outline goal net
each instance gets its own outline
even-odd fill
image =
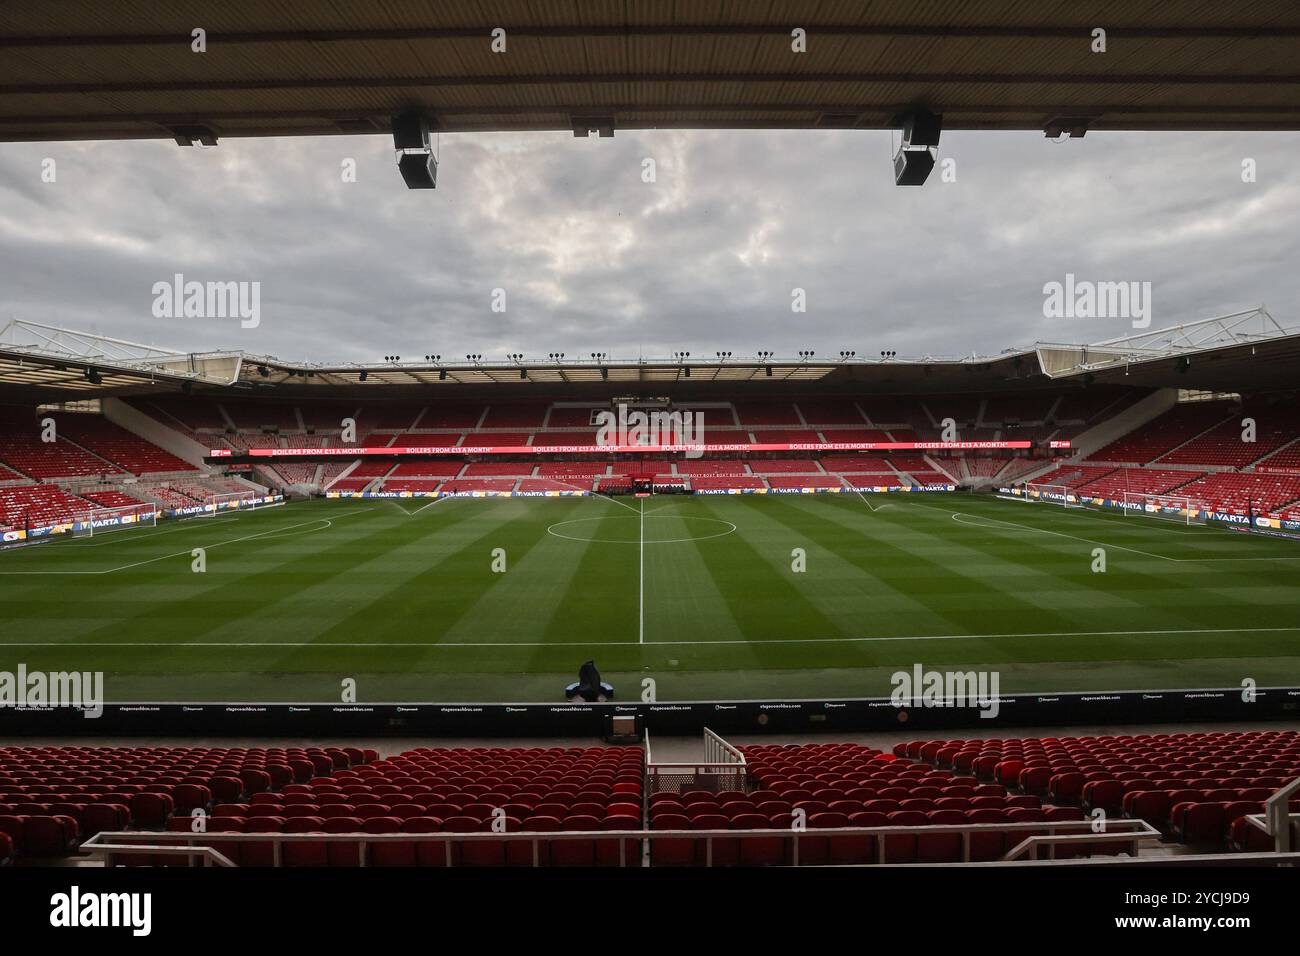
[[[251,490],[238,492],[208,495],[204,500],[203,517],[212,517],[224,511],[256,507],[256,494]]]
[[[129,530],[156,526],[158,512],[154,505],[140,504],[127,506],[93,509],[79,517],[73,524],[71,531],[71,537],[89,537],[107,532]]]
[[[1071,508],[1080,508],[1084,507],[1072,488],[1066,485],[1050,484],[1026,483],[1024,487],[1026,496],[1029,500]]]
[[[1208,509],[1199,500],[1184,496],[1177,496],[1134,493],[1125,493],[1123,514],[1159,518],[1189,525],[1206,523]]]

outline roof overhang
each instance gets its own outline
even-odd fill
[[[960,5],[836,4],[799,0],[776,4],[574,4],[567,0],[488,0],[475,4],[268,5],[262,0],[170,0],[165,4],[106,4],[101,0],[71,0],[57,4],[8,4],[0,44],[0,140],[172,138],[187,142],[220,137],[388,132],[391,116],[412,109],[427,113],[443,131],[669,128],[897,128],[899,113],[919,105],[941,114],[947,129],[1097,130],[1130,129],[1300,129],[1300,77],[1295,66],[1300,8],[1287,0],[1256,0],[1231,6],[1178,4],[1133,5],[1129,0],[1099,0],[1051,7],[1031,0],[971,0]],[[192,50],[194,28],[205,29],[206,53]],[[1105,28],[1106,52],[1093,52],[1096,28]],[[504,31],[505,51],[492,47],[497,29]],[[804,53],[792,32],[804,31]]]
[[[0,386],[67,398],[177,390],[228,390],[269,397],[289,395],[369,394],[375,397],[512,395],[517,397],[674,394],[913,393],[991,392],[1104,384],[1148,388],[1172,387],[1232,391],[1295,390],[1300,366],[1300,331],[1285,329],[1262,307],[1086,345],[1042,343],[1028,349],[1008,349],[996,356],[859,356],[848,351],[829,361],[810,351],[791,360],[766,353],[756,358],[719,354],[709,361],[682,355],[671,358],[620,358],[597,352],[576,360],[561,356],[530,362],[523,354],[499,363],[474,355],[462,361],[444,361],[438,356],[375,363],[295,362],[237,351],[186,353],[16,319],[0,331]]]

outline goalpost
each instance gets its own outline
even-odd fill
[[[1038,501],[1067,508],[1082,508],[1084,507],[1071,487],[1065,485],[1053,484],[1025,483],[1024,487],[1027,499],[1033,501]]]
[[[223,511],[241,508],[255,508],[257,495],[251,489],[242,492],[215,494],[205,497],[202,517],[213,517]],[[247,504],[241,505],[240,502],[246,499],[251,499]]]
[[[97,508],[84,514],[74,522],[70,533],[70,537],[90,537],[112,531],[129,530],[156,526],[158,510],[154,505],[141,504],[119,507]]]
[[[1208,509],[1198,500],[1185,496],[1133,493],[1125,492],[1123,515],[1137,514],[1143,516],[1175,521],[1188,525],[1197,524],[1206,524]]]

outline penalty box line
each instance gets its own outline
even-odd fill
[[[1001,530],[995,525],[1001,525],[1008,528],[1055,536],[1115,549],[1173,563],[1199,563],[1233,561],[1289,561],[1300,560],[1300,555],[1177,558],[1145,551],[1116,543],[1086,538],[982,515],[960,512],[950,512],[945,508],[913,502],[916,506],[947,513],[957,523],[980,528],[979,522],[991,522],[996,526],[982,525],[989,530]],[[1152,530],[1171,531],[1175,529],[1158,528]],[[960,518],[973,519],[963,522]]]
[[[995,518],[958,512],[954,515],[997,522],[1022,529],[1061,536],[1145,555],[1176,563],[1194,563],[1236,561],[1289,561],[1300,560],[1300,555],[1243,556],[1182,558],[1157,555],[1120,545],[1078,537]],[[1094,513],[1090,510],[1067,512],[1074,517],[1085,518],[1113,528],[1123,527],[1116,524],[1120,517]],[[1201,538],[1214,533],[1214,529],[1203,529],[1195,531],[1151,525],[1148,530]],[[919,507],[928,507],[934,510],[947,510],[915,502]],[[1025,499],[1002,499],[1020,501]]]
[[[1280,634],[1300,632],[1300,627],[1248,628],[1030,632],[1010,632],[987,634],[913,635],[861,637],[737,640],[651,641],[645,647],[676,646],[709,646],[732,645],[747,647],[780,644],[828,644],[880,642],[979,640],[1010,638],[1086,638],[1116,636],[1177,636],[1231,634]],[[349,649],[392,648],[450,649],[462,648],[639,647],[627,641],[555,642],[223,642],[18,642],[0,642],[0,647],[30,647],[51,648],[74,647],[130,647],[183,649],[188,647],[215,648],[308,648],[316,649],[343,648]]]
[[[191,555],[194,548],[106,569],[90,570],[44,570],[22,571],[0,571],[0,575],[25,576],[92,576],[109,574],[147,565],[172,558]],[[208,550],[231,544],[239,543],[289,531],[357,513],[361,513],[370,509],[361,508],[335,515],[331,515],[331,519],[319,518],[292,525],[270,529],[246,536],[206,545],[198,544],[193,547]]]

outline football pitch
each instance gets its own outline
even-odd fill
[[[103,671],[109,701],[339,701],[344,679],[356,680],[358,701],[557,701],[582,662],[592,658],[623,699],[640,699],[642,678],[654,678],[657,700],[888,697],[891,673],[901,669],[998,670],[1002,693],[1212,687],[1300,685],[1300,542],[1166,521],[963,494],[807,495],[319,500],[0,551],[0,669]]]

